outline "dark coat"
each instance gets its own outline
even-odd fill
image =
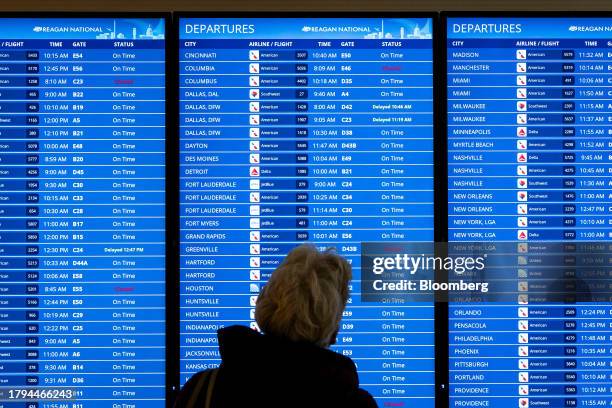
[[[373,398],[365,391],[359,388],[358,375],[354,364],[351,359],[332,351],[309,343],[295,342],[259,333],[245,326],[231,326],[218,331],[219,348],[222,361],[215,385],[212,400],[212,408],[241,407],[275,407],[294,408],[298,407],[321,408],[373,408],[377,407]],[[201,373],[197,373],[187,382],[179,395],[175,407],[184,408]],[[204,407],[205,396],[201,395],[196,407]]]

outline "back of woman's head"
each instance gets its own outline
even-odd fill
[[[319,252],[313,245],[302,245],[290,252],[281,264],[274,272],[258,297],[255,315],[257,323],[263,332],[295,341],[307,341],[323,347],[329,346],[340,322],[349,294],[349,282],[351,278],[351,267],[345,259],[331,251]]]

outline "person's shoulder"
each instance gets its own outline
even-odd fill
[[[174,408],[185,408],[192,397],[194,393],[198,392],[198,385],[208,374],[210,370],[205,370],[197,373],[192,376],[184,385],[181,389],[176,399],[174,404]],[[194,396],[197,398],[200,396]]]
[[[360,408],[379,408],[374,398],[366,391],[360,388],[358,388],[351,399],[350,404],[351,407]]]

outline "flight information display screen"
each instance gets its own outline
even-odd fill
[[[165,369],[165,61],[164,20],[159,18],[23,18],[0,18],[0,404],[4,407],[164,407]]]
[[[406,406],[416,403],[433,408],[434,394],[433,307],[432,303],[390,305],[360,302],[359,286],[361,242],[433,241],[433,86],[432,19],[426,18],[183,18],[179,19],[180,143],[180,360],[181,384],[197,371],[219,365],[216,329],[235,324],[255,326],[254,308],[258,292],[285,254],[298,244],[309,241],[322,248],[334,247],[351,261],[355,269],[351,297],[343,319],[335,350],[355,360],[362,385],[383,405]]]
[[[449,241],[516,241],[517,253],[526,252],[533,247],[544,248],[543,243],[554,241],[571,248],[583,241],[609,241],[612,236],[611,224],[612,122],[612,45],[609,34],[612,23],[611,18],[449,17],[446,22],[448,121],[448,189]],[[528,256],[518,256],[518,268],[506,268],[505,273],[509,279],[527,279],[518,283],[516,303],[451,304],[449,325],[451,406],[547,407],[603,406],[612,403],[610,393],[612,357],[612,306],[603,302],[531,302],[531,281],[542,269]]]

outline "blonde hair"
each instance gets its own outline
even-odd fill
[[[273,273],[257,299],[255,315],[256,321],[263,332],[297,341],[306,341],[327,348],[336,332],[348,299],[349,291],[349,282],[352,276],[351,266],[344,258],[329,250],[320,253],[313,245],[302,245],[292,250]]]

